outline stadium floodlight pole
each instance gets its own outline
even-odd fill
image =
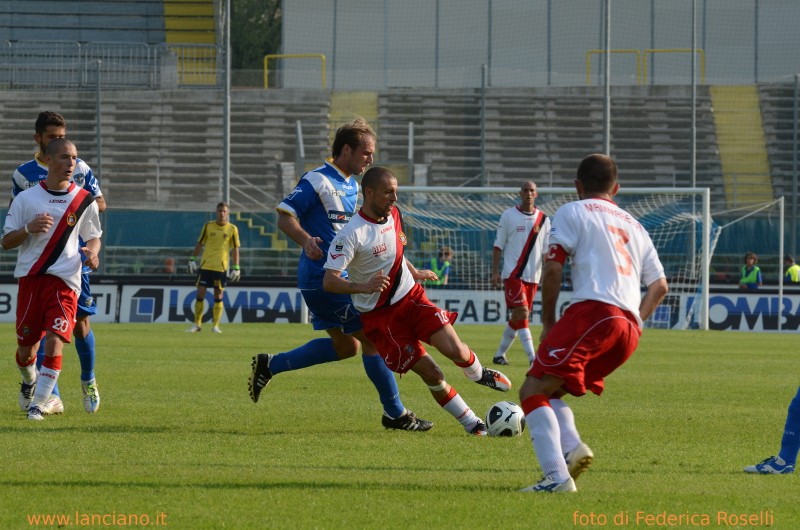
[[[794,81],[793,115],[792,168],[792,209],[790,237],[790,250],[791,254],[796,256],[797,223],[798,221],[798,127],[800,123],[800,112],[798,108],[800,97],[800,74],[795,74]]]
[[[611,122],[610,119],[611,107],[610,86],[611,74],[610,76],[611,60],[611,16],[610,12],[611,8],[611,0],[606,0],[605,5],[605,22],[606,36],[605,70],[604,103],[604,153],[609,157],[610,155]]]
[[[102,178],[103,174],[102,163],[102,97],[101,70],[102,60],[97,59],[97,74],[96,105],[96,134],[97,156],[96,170],[98,179]],[[100,273],[105,275],[106,269],[106,249],[104,244],[100,252],[101,266]],[[102,212],[101,217],[102,226],[106,227],[107,223],[107,216]]]
[[[480,181],[482,186],[488,185],[488,179],[486,173],[486,90],[488,70],[487,65],[483,64],[481,68],[481,82],[480,105]]]
[[[102,146],[101,123],[102,111],[101,107],[102,97],[101,92],[102,88],[101,83],[101,66],[102,62],[99,58],[96,62],[97,64],[97,77],[96,84],[97,82],[96,97],[96,129],[97,157],[97,162],[96,167],[98,175],[98,178],[102,178],[103,173],[102,168]]]
[[[696,0],[692,1],[692,42],[691,65],[691,95],[692,99],[691,104],[691,153],[690,168],[691,174],[691,187],[696,187],[696,135],[697,137],[696,114],[697,84],[696,73],[696,57],[697,53],[696,44]]]
[[[710,242],[711,223],[710,206],[710,188],[703,188],[703,204],[702,225],[703,227],[701,239],[701,257],[702,261],[700,269],[701,279],[701,302],[699,322],[699,329],[707,331],[709,327],[710,279],[710,259],[711,255]]]
[[[691,109],[690,154],[690,176],[691,178],[690,187],[696,187],[696,104],[697,93],[696,72],[696,0],[692,0],[692,14],[691,21],[692,27],[691,34],[691,58],[690,62],[691,68]],[[695,212],[695,203],[693,197],[693,215]],[[710,230],[710,224],[703,225]],[[697,237],[692,233],[692,238]],[[697,248],[693,244],[692,249]],[[703,307],[709,307],[705,303]],[[704,317],[701,312],[701,319]],[[694,260],[694,255],[690,257]]]
[[[224,29],[225,36],[224,41],[224,68],[225,74],[224,78],[223,113],[223,155],[222,180],[222,189],[224,201],[230,205],[230,181],[231,177],[230,162],[230,113],[231,69],[230,19],[231,15],[231,4],[232,0],[225,0]]]
[[[778,278],[779,280],[778,290],[777,317],[777,330],[782,332],[782,324],[781,320],[783,304],[784,290],[784,274],[782,266],[783,261],[783,257],[785,254],[784,239],[785,235],[784,217],[785,213],[784,208],[784,196],[779,197],[779,220],[780,218],[779,228]]]

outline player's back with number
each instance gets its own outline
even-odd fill
[[[618,306],[637,315],[641,299],[641,283],[648,285],[663,275],[663,269],[652,241],[643,226],[634,218],[611,201],[591,198],[566,204],[557,211],[552,221],[550,243],[560,245],[571,257],[572,280],[574,288],[572,301],[597,300]]]

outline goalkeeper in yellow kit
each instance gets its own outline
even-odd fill
[[[194,310],[194,324],[187,332],[201,332],[205,294],[207,289],[210,285],[214,289],[213,320],[213,333],[221,333],[219,326],[223,311],[223,292],[228,280],[237,282],[240,278],[239,252],[240,242],[237,226],[229,223],[229,208],[226,202],[220,202],[216,208],[216,220],[205,223],[197,243],[189,260],[188,267],[190,274],[197,274],[196,286],[197,292]],[[198,272],[198,255],[202,249],[203,253]],[[228,272],[229,257],[232,253],[232,262],[230,270]]]

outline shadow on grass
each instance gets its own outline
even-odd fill
[[[383,489],[389,491],[423,491],[440,492],[444,489],[456,492],[500,492],[517,491],[513,488],[472,484],[462,484],[452,483],[444,487],[440,484],[424,483],[415,484],[392,482],[374,482],[345,480],[338,482],[334,481],[318,482],[287,481],[269,482],[242,482],[232,483],[210,482],[178,482],[174,483],[149,481],[145,482],[132,481],[128,482],[118,481],[84,480],[49,480],[47,485],[68,488],[124,488],[154,490],[165,489],[228,490],[302,490],[373,491]],[[0,480],[0,487],[23,488],[30,486],[30,481]]]

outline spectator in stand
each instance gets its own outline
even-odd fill
[[[744,257],[745,261],[745,265],[741,269],[741,277],[739,283],[739,289],[757,290],[763,283],[763,279],[760,267],[757,266],[758,258],[756,254],[752,252],[747,252]]]
[[[426,286],[443,286],[448,284],[451,265],[450,261],[453,257],[454,254],[452,249],[448,246],[443,246],[439,249],[438,256],[430,258],[430,270],[434,272],[438,278],[437,280],[427,280],[424,282]]]
[[[800,265],[796,264],[794,257],[792,255],[786,254],[784,257],[784,264],[786,267],[785,278],[784,280],[785,284],[800,284]]]

